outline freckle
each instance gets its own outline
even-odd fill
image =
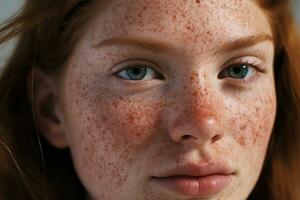
[[[135,135],[136,136],[138,137],[142,135],[142,133],[140,132],[136,132]]]
[[[243,146],[245,146],[245,137],[243,136],[239,138],[239,144]]]
[[[246,124],[243,124],[240,126],[240,130],[245,130],[247,126]]]
[[[200,4],[200,0],[196,0],[196,3],[199,4]]]
[[[192,75],[191,77],[190,77],[191,82],[192,81],[196,78]]]
[[[253,137],[253,144],[256,144],[258,136],[258,133],[256,133]]]
[[[100,172],[98,175],[98,179],[101,180],[103,176],[102,175]]]
[[[134,123],[135,119],[134,114],[129,114],[128,117],[128,123]]]
[[[260,111],[260,107],[256,107],[255,109],[257,113],[258,112]]]
[[[89,149],[86,145],[84,148],[84,152],[85,150],[86,154],[90,154],[88,153],[89,151]]]
[[[107,117],[103,116],[102,115],[101,122],[103,123],[107,121]]]
[[[199,93],[199,91],[195,91],[192,93],[194,97],[196,97],[200,96]]]

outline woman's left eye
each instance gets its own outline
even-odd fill
[[[128,67],[117,73],[117,75],[123,78],[123,79],[130,80],[138,81],[141,80],[161,79],[161,78],[156,71],[155,71],[149,67],[141,65],[136,65]]]
[[[246,63],[243,63],[239,64],[234,64],[228,67],[221,71],[219,75],[218,76],[219,79],[228,77],[234,79],[242,79],[251,78],[251,76],[253,76],[256,71],[255,71],[256,69],[250,64]]]

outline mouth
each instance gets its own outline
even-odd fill
[[[193,177],[194,176],[176,176],[160,178],[158,177],[152,177],[153,181],[160,186],[178,195],[190,197],[203,197],[210,196],[216,194],[220,192],[232,181],[233,175],[227,175],[213,174],[213,175]]]
[[[235,173],[227,167],[223,165],[216,164],[212,164],[203,166],[190,164],[182,166],[173,170],[168,171],[157,176],[152,176],[151,179],[155,185],[168,191],[176,195],[187,197],[206,197],[218,194],[226,188],[232,181],[235,176]]]

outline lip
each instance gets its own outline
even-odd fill
[[[209,196],[214,195],[220,192],[227,186],[230,184],[234,176],[234,171],[228,166],[224,164],[216,163],[211,163],[203,165],[191,164],[183,165],[160,174],[151,178],[157,185],[177,195],[188,197],[205,197]]]

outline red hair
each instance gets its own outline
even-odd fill
[[[97,1],[91,0],[80,1],[74,0],[63,1],[59,0],[44,1],[40,0],[32,0],[27,2],[19,14],[0,27],[0,44],[18,35],[18,40],[16,48],[2,72],[0,80],[0,189],[0,199],[80,199],[84,198],[85,191],[78,179],[72,164],[69,150],[61,150],[53,148],[44,139],[40,137],[34,123],[34,117],[28,96],[26,84],[30,71],[35,67],[49,73],[58,74],[72,52],[74,45],[84,30],[86,22],[92,17],[93,11],[101,8],[94,6]],[[296,200],[300,199],[300,176],[299,172],[300,164],[300,46],[300,40],[294,16],[292,16],[288,0],[257,0],[259,6],[264,10],[270,21],[276,41],[276,52],[274,65],[277,100],[277,108],[276,119],[263,169],[255,187],[250,195],[249,199],[265,199]]]

